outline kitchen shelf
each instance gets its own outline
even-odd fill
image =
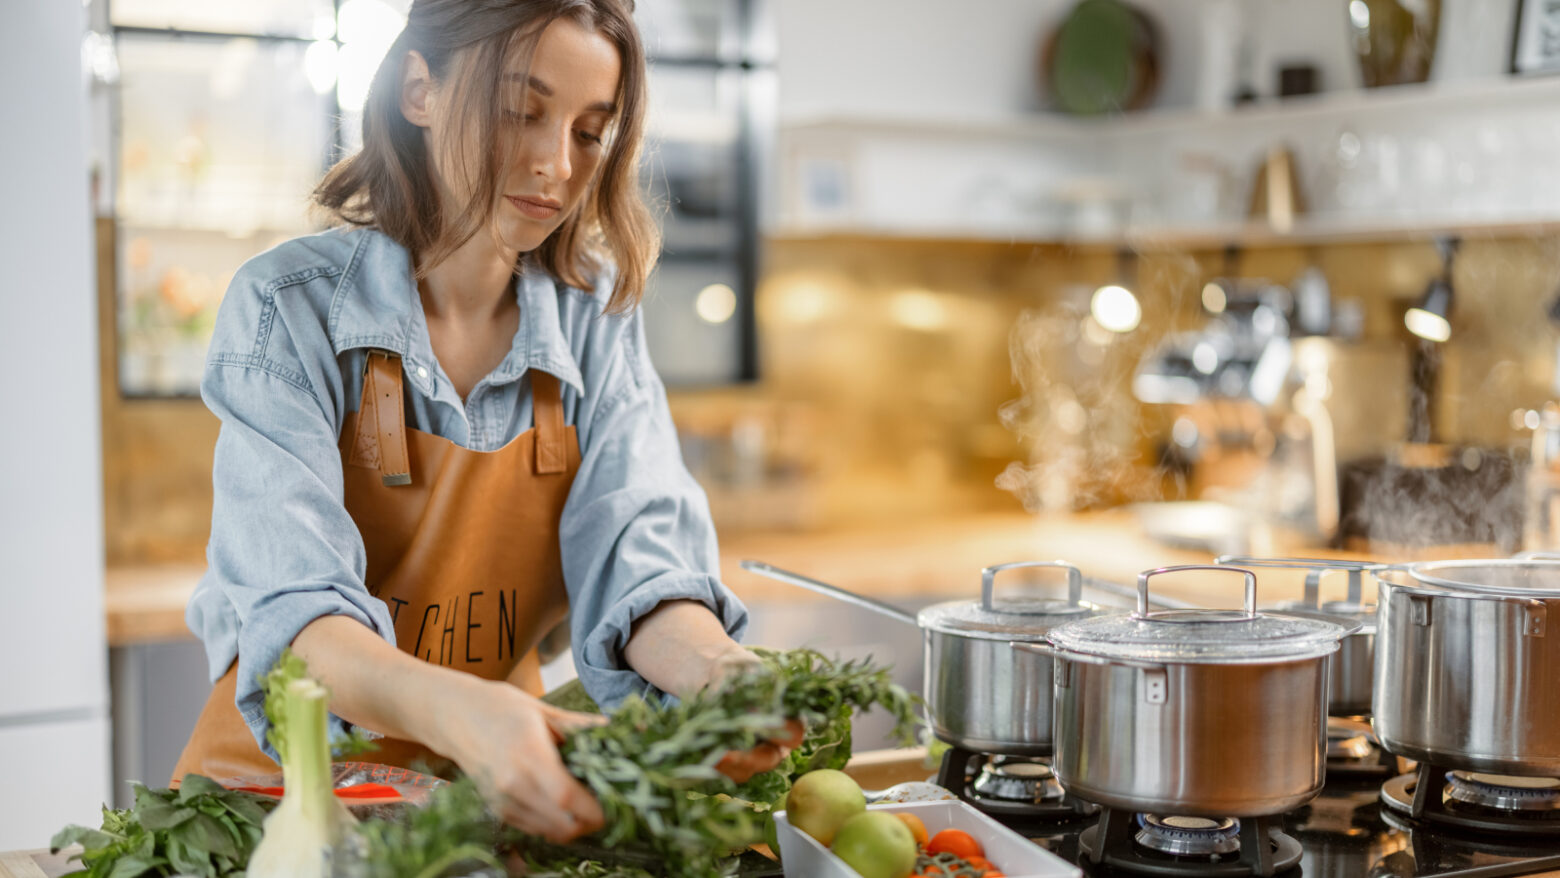
[[[780,226],[764,235],[770,241],[849,240],[909,241],[955,241],[1080,248],[1129,248],[1140,251],[1214,249],[1226,246],[1273,247],[1428,240],[1445,234],[1468,238],[1503,238],[1560,235],[1560,213],[1524,219],[1472,220],[1461,218],[1418,217],[1404,220],[1333,217],[1302,218],[1287,232],[1260,222],[1200,224],[1143,224],[1110,234],[1071,234],[1060,230],[1019,229],[1005,230],[963,226],[899,228],[856,225]]]
[[[1504,104],[1560,106],[1560,75],[1527,79],[1504,78],[1457,82],[1412,84],[1368,89],[1343,90],[1269,100],[1223,109],[1167,107],[1116,115],[1085,117],[1048,113],[929,118],[896,115],[818,116],[781,120],[780,129],[787,133],[852,133],[913,136],[972,137],[1000,140],[1031,140],[1142,133],[1163,133],[1178,129],[1216,130],[1222,128],[1315,117],[1367,114],[1408,110],[1439,112]]]

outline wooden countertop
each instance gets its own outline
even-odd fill
[[[744,600],[754,604],[828,599],[745,572],[739,565],[743,559],[760,560],[866,594],[887,598],[977,596],[982,567],[1015,560],[1069,560],[1092,577],[1130,585],[1141,570],[1167,565],[1210,563],[1212,554],[1167,546],[1148,537],[1128,509],[1085,513],[1038,515],[1001,513],[890,525],[853,527],[822,532],[734,533],[721,539],[722,579]],[[204,564],[110,567],[106,574],[105,605],[110,646],[192,637],[184,622],[184,607],[204,570]],[[1232,606],[1239,603],[1238,583],[1217,577],[1184,577],[1155,586],[1166,595],[1201,604]],[[1299,554],[1364,558],[1310,547],[1281,534],[1257,540],[1252,551],[1263,555]],[[1264,574],[1260,596],[1263,603],[1300,596],[1300,576]],[[1331,595],[1342,585],[1340,576],[1328,586]]]

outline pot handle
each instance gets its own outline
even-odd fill
[[[1348,571],[1347,602],[1359,605],[1363,595],[1362,583],[1364,571],[1381,565],[1369,562],[1338,559],[1323,559],[1296,557],[1270,558],[1236,555],[1223,555],[1215,559],[1217,565],[1235,565],[1247,567],[1293,569],[1303,569],[1308,571],[1305,584],[1304,603],[1315,609],[1320,606],[1319,586],[1321,577],[1331,571]]]
[[[1013,641],[1008,644],[1013,648],[1041,655],[1055,659],[1104,666],[1120,666],[1148,671],[1166,672],[1166,665],[1144,660],[1097,656],[1085,653],[1059,650],[1050,644],[1025,641]]]
[[[741,568],[763,576],[830,596],[881,614],[913,626],[920,627],[917,616],[891,604],[795,573],[752,560],[745,560],[740,563]]]
[[[1150,618],[1149,610],[1148,585],[1151,578],[1160,574],[1194,571],[1219,572],[1233,572],[1241,574],[1245,580],[1244,599],[1244,616],[1249,619],[1256,619],[1256,594],[1257,576],[1250,570],[1239,567],[1211,565],[1179,565],[1148,570],[1139,574],[1138,583],[1137,609],[1132,614],[1134,618],[1143,619]]]
[[[1021,568],[1049,568],[1066,569],[1068,578],[1068,606],[1079,606],[1082,598],[1083,576],[1079,568],[1064,561],[1030,561],[1006,563],[987,567],[982,570],[982,607],[988,611],[994,611],[993,600],[996,574],[1007,570]]]

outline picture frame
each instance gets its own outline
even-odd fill
[[[1560,74],[1560,0],[1517,0],[1518,6],[1515,30],[1512,43],[1510,74],[1517,76],[1527,76]]]

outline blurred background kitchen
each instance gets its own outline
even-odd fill
[[[726,578],[754,608],[753,641],[891,656],[916,686],[919,633],[740,572],[736,562],[753,556],[908,606],[974,593],[984,564],[1064,556],[1097,578],[1124,583],[1140,568],[1238,551],[1278,554],[1326,551],[1384,558],[1489,555],[1560,546],[1560,372],[1560,6],[1550,0],[895,0],[640,0],[638,13],[651,57],[650,143],[642,178],[663,219],[666,245],[645,309],[653,356],[669,387],[687,464],[707,489],[722,538]],[[355,148],[367,81],[403,22],[407,0],[54,0],[6,0],[0,70],[22,113],[0,144],[8,191],[5,307],[0,354],[27,420],[53,429],[4,439],[4,618],[0,620],[0,776],[31,797],[0,803],[0,849],[36,845],[53,829],[127,795],[126,779],[164,782],[207,691],[200,648],[183,625],[182,604],[200,574],[209,524],[211,452],[218,425],[196,396],[207,339],[227,281],[246,257],[313,228],[306,196],[331,159]]]

